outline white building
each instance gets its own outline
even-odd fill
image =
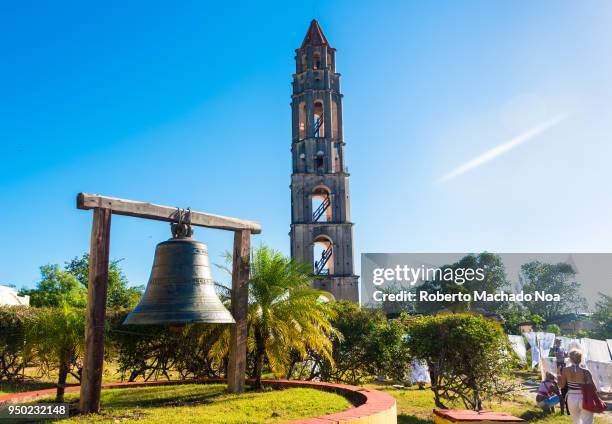
[[[6,286],[0,285],[0,305],[29,305],[30,296],[18,296],[17,291],[13,288]]]

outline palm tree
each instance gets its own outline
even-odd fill
[[[47,374],[54,369],[58,369],[58,377],[56,397],[56,402],[64,402],[64,395],[67,377],[71,373],[77,377],[81,377],[75,371],[78,360],[81,358],[84,348],[85,311],[65,304],[57,308],[41,308],[26,332],[26,348],[30,357],[35,358],[41,371]]]
[[[250,353],[255,355],[254,375],[256,387],[262,388],[261,382],[264,366],[267,360],[271,370],[277,376],[285,375],[291,363],[292,353],[304,361],[310,351],[322,355],[333,364],[331,335],[337,333],[330,321],[335,314],[326,301],[321,300],[329,295],[322,291],[311,288],[312,278],[309,265],[295,261],[264,245],[260,245],[253,253],[250,266],[248,323],[248,335],[247,346]],[[227,354],[230,329],[226,329],[211,350],[211,355],[218,361]]]

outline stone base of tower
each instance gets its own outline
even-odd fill
[[[317,289],[330,292],[336,300],[348,300],[359,304],[359,295],[358,276],[329,276],[316,279],[313,286]]]

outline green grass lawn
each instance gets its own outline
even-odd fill
[[[433,394],[429,388],[425,390],[419,390],[415,387],[401,389],[397,389],[383,385],[374,384],[367,387],[369,387],[385,391],[395,397],[397,402],[398,420],[398,424],[434,424],[432,411],[435,407],[433,398]],[[544,424],[571,424],[572,422],[568,416],[562,416],[557,413],[552,415],[547,416],[543,414],[541,409],[536,407],[533,401],[520,396],[513,401],[508,401],[501,403],[493,403],[485,405],[486,410],[492,410],[508,412],[531,423]],[[611,423],[599,414],[594,421],[597,424]],[[459,405],[456,405],[457,409],[466,409]]]
[[[340,395],[307,388],[292,388],[281,390],[259,391],[249,391],[241,395],[225,394],[226,385],[218,384],[188,384],[186,385],[112,389],[102,390],[102,411],[101,415],[75,416],[68,420],[55,421],[61,423],[86,422],[105,423],[127,422],[150,423],[225,423],[229,424],[266,423],[324,415],[348,409],[352,407],[349,401]],[[71,393],[66,395],[66,401],[76,408],[79,394]]]

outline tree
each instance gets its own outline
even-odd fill
[[[521,334],[520,325],[526,322],[530,322],[530,313],[521,303],[517,302],[509,302],[507,306],[498,312],[504,318],[503,327],[506,333],[511,334]]]
[[[40,267],[41,277],[35,290],[22,290],[21,293],[30,296],[30,305],[37,307],[59,307],[64,304],[70,305],[76,307],[84,307],[86,304],[86,290],[81,287],[78,279],[68,271],[60,269],[59,265],[45,265]]]
[[[284,376],[292,362],[292,354],[304,360],[311,351],[322,355],[328,360],[333,362],[330,336],[336,332],[330,323],[334,313],[329,304],[321,299],[325,297],[326,293],[311,288],[310,266],[285,257],[279,252],[261,244],[253,253],[250,266],[248,323],[248,348],[254,357],[254,368],[253,375],[257,387],[261,387],[262,375],[266,362],[275,375]],[[211,355],[220,361],[227,354],[229,334],[229,328],[225,325],[224,332],[213,347]]]
[[[612,297],[599,292],[600,297],[595,306],[595,311],[591,318],[595,325],[590,334],[591,337],[599,339],[612,339]]]
[[[533,261],[522,265],[520,278],[523,291],[527,293],[532,293],[536,291],[542,291],[552,295],[557,294],[561,297],[559,301],[549,300],[538,300],[534,297],[533,301],[525,301],[524,305],[528,308],[531,313],[539,315],[547,321],[555,317],[565,313],[585,311],[587,305],[585,298],[580,295],[580,284],[575,281],[575,271],[572,266],[566,263],[549,264],[537,261]]]
[[[503,262],[498,255],[485,252],[477,255],[468,255],[462,258],[458,262],[440,267],[443,275],[445,270],[469,269],[474,271],[481,269],[484,275],[484,279],[467,281],[445,280],[438,275],[432,280],[424,282],[417,290],[425,291],[429,293],[439,292],[447,294],[470,293],[483,291],[489,293],[494,293],[509,286]],[[488,302],[471,300],[471,302],[417,302],[417,311],[424,313],[435,312],[443,307],[455,312],[467,311],[468,309],[481,308],[491,311],[498,311],[507,306],[504,302]]]
[[[120,266],[121,260],[110,261],[108,278],[107,307],[112,309],[123,308],[131,309],[135,307],[143,293],[145,287],[139,286],[129,287],[129,283]],[[76,257],[65,264],[65,270],[77,278],[83,287],[87,288],[88,283],[89,263],[89,253],[85,253],[80,257]]]
[[[380,309],[389,317],[397,317],[404,313],[412,314],[416,313],[417,309],[415,302],[403,302],[391,301],[386,298],[380,302]],[[400,284],[396,281],[383,285],[385,286],[380,287],[380,292],[384,294],[395,294],[404,291],[418,295],[418,290],[415,286],[411,286],[408,284]]]
[[[408,322],[408,349],[413,357],[427,362],[431,379],[431,388],[437,408],[446,408],[442,400],[454,401],[459,400],[469,409],[480,410],[484,399],[501,396],[511,391],[511,385],[505,381],[514,365],[510,355],[511,349],[508,339],[499,324],[483,317],[469,314],[445,314],[419,317]]]
[[[51,370],[58,369],[58,376],[56,398],[56,402],[63,402],[67,377],[69,373],[80,379],[80,361],[84,349],[85,313],[84,309],[77,309],[65,303],[59,307],[41,309],[26,330],[26,351],[31,358],[35,356],[40,370],[48,375]]]
[[[546,321],[542,316],[536,313],[529,313],[528,316],[528,322],[532,323],[533,325],[533,329],[536,331],[541,331]]]
[[[561,331],[560,327],[556,324],[548,324],[545,329],[546,332],[555,334],[556,335],[561,335]]]
[[[30,295],[30,305],[40,307],[58,307],[64,303],[76,307],[82,307],[86,306],[89,265],[89,254],[86,253],[80,257],[76,257],[66,263],[62,270],[59,265],[45,265],[41,267],[41,277],[35,289],[29,290],[22,290],[21,294]],[[118,261],[112,261],[109,267],[107,302],[107,307],[111,309],[122,308],[132,308],[138,303],[143,291],[143,286],[128,287],[128,281],[122,271]]]

